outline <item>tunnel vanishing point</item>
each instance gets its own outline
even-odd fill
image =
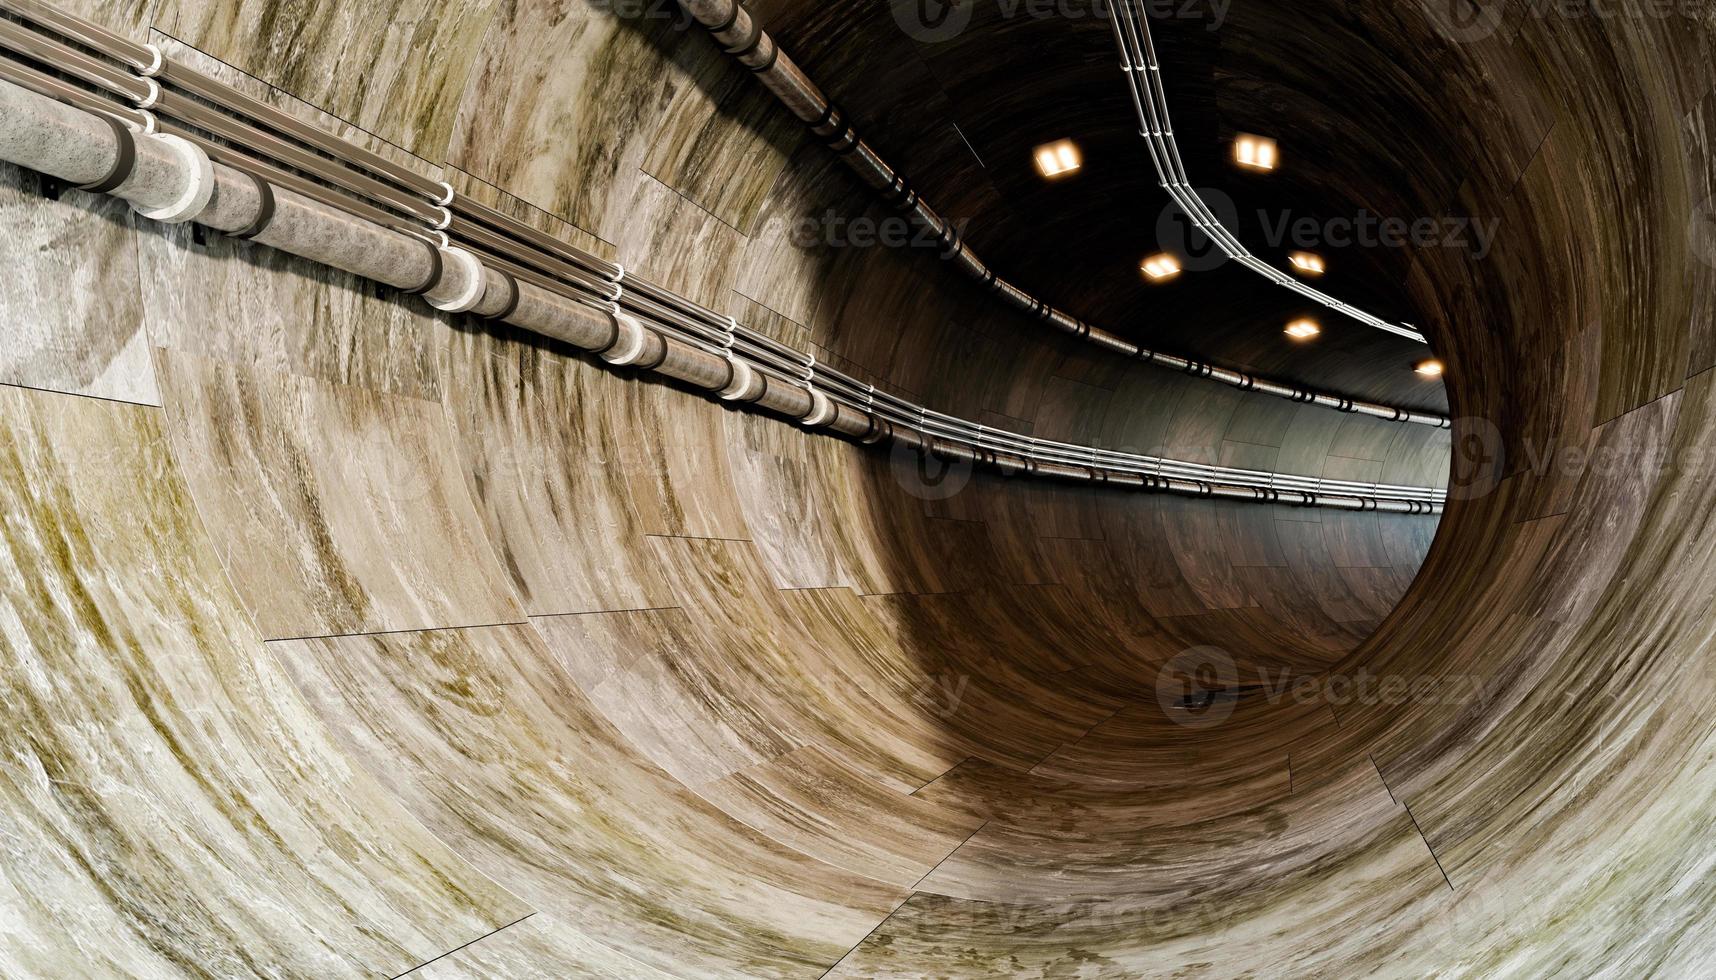
[[[1703,2],[1148,0],[0,0],[0,977],[1716,977],[1716,5]]]

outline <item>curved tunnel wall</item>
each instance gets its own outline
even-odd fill
[[[1605,36],[1525,17],[1485,44],[1421,48],[1462,62],[1547,137],[1494,140],[1481,113],[1448,104],[1450,195],[1507,218],[1497,257],[1479,266],[1426,256],[1410,281],[1452,366],[1455,413],[1494,418],[1507,461],[1493,490],[1455,504],[1417,583],[1406,591],[1434,524],[1423,518],[1285,510],[1100,492],[984,477],[946,500],[886,459],[587,366],[564,351],[483,331],[290,259],[147,225],[77,191],[45,204],[35,179],[9,170],[8,249],[42,274],[16,283],[3,400],[9,730],[0,794],[7,816],[7,972],[52,974],[73,955],[106,973],[398,973],[432,960],[422,974],[878,975],[1439,968],[1697,971],[1708,893],[1708,588],[1701,443],[1711,276],[1679,229],[1709,183],[1710,77],[1627,72],[1552,120],[1578,65],[1686,48],[1691,39],[1638,27]],[[843,194],[818,146],[801,147],[701,37],[521,8],[452,8],[415,26],[458,59],[389,62],[379,21],[253,48],[209,11],[159,11],[122,29],[154,24],[471,177],[449,180],[723,310],[801,336],[948,411],[1016,418],[1044,435],[1238,457],[1296,472],[1347,466],[1431,482],[1435,432],[1284,405],[1048,345],[912,259],[881,250],[799,251],[761,219]],[[1481,695],[1383,700],[1241,696],[1220,726],[1187,728],[1157,703],[1158,668],[1186,646],[1227,648],[1239,688],[1371,670]],[[1666,144],[1646,150],[1589,121],[1617,105]],[[1533,438],[1606,462],[1530,472]],[[531,57],[598,70],[531,83]],[[332,82],[351,65],[371,65],[361,93]],[[1428,42],[1409,18],[1376,34]],[[747,182],[760,145],[780,167]],[[1564,232],[1604,229],[1579,251]]]

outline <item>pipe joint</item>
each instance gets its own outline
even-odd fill
[[[725,401],[752,401],[761,394],[760,378],[757,373],[744,361],[729,357],[729,363],[732,369],[732,378],[728,385],[719,391],[719,397]]]
[[[807,391],[811,399],[811,411],[800,420],[802,425],[808,428],[821,426],[833,421],[836,415],[836,410],[832,401],[826,394],[816,388],[808,388]]]
[[[638,319],[616,309],[611,314],[616,332],[615,340],[607,349],[599,353],[600,358],[607,363],[616,366],[625,366],[635,364],[641,358],[646,346],[646,329]]]
[[[443,261],[439,279],[424,294],[424,298],[435,308],[448,313],[463,313],[475,309],[487,289],[483,266],[474,254],[462,248],[439,249]]]
[[[141,138],[156,141],[176,154],[183,165],[184,186],[177,198],[167,205],[156,208],[142,207],[133,202],[133,207],[145,217],[168,224],[181,223],[192,220],[208,207],[215,185],[212,161],[202,149],[184,138],[172,135],[156,134]]]

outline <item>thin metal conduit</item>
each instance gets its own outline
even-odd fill
[[[1159,64],[1149,27],[1148,16],[1138,17],[1131,0],[1118,0],[1109,6],[1115,11],[1110,20],[1140,127],[1162,187],[1224,254],[1260,275],[1311,300],[1372,327],[1422,343],[1428,343],[1422,334],[1409,326],[1392,323],[1313,288],[1281,270],[1273,268],[1249,252],[1225,226],[1191,186],[1175,140]]]
[[[1390,420],[1451,428],[1451,420],[1435,413],[1414,411],[1307,389],[1186,358],[1149,350],[1055,308],[995,274],[962,239],[957,228],[934,211],[912,186],[909,177],[889,166],[857,133],[844,111],[836,106],[765,30],[756,15],[735,0],[679,0],[681,6],[704,27],[727,54],[745,66],[798,118],[889,204],[903,211],[936,238],[946,257],[1011,305],[1065,333],[1077,336],[1125,356],[1227,384],[1323,407]],[[1297,282],[1249,255],[1193,195],[1182,201],[1177,189],[1184,186],[1183,167],[1178,167],[1177,152],[1169,142],[1164,150],[1172,155],[1177,178],[1166,186],[1197,224],[1242,264],[1331,308],[1382,329],[1424,342],[1417,330],[1390,324]],[[1165,159],[1157,159],[1159,172],[1164,172]]]
[[[442,228],[420,228],[407,217],[325,187],[317,179],[365,193],[372,178],[326,172],[345,163],[341,139],[323,132],[314,142],[328,157],[284,147],[273,137],[239,150],[190,129],[156,124],[152,111],[100,106],[103,97],[24,66],[0,60],[0,158],[121,198],[158,220],[198,223],[423,295],[436,308],[502,320],[594,352],[611,365],[657,371],[737,403],[750,405],[869,444],[892,441],[922,453],[983,463],[999,470],[1194,495],[1403,513],[1438,513],[1445,495],[1437,488],[1341,481],[1221,467],[1032,438],[945,415],[877,390],[800,352],[625,270],[549,238],[519,222],[446,192]],[[135,101],[135,87],[105,71],[93,69],[74,76]],[[259,120],[244,120],[221,127],[229,142],[241,142]],[[186,74],[148,47],[150,71]],[[56,47],[33,41],[18,46],[33,58],[51,57]],[[176,103],[147,85],[147,101],[167,114]],[[105,34],[92,25],[69,39],[100,42]],[[479,223],[461,227],[449,205]],[[218,83],[203,79],[200,90],[218,93]],[[313,179],[292,173],[294,167],[311,170]]]

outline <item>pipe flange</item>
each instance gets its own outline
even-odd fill
[[[90,193],[101,194],[111,193],[129,179],[134,169],[136,157],[135,136],[131,128],[120,120],[110,116],[104,116],[115,137],[116,149],[114,162],[108,173],[104,177],[89,183],[78,185],[79,189]]]
[[[729,356],[728,359],[733,371],[732,381],[718,393],[721,400],[730,401],[747,400],[752,394],[752,388],[757,379],[756,372],[745,362]]]
[[[467,250],[459,248],[441,249],[443,261],[462,267],[467,272],[468,280],[466,288],[455,296],[444,299],[437,299],[426,294],[425,298],[435,308],[447,313],[462,313],[470,311],[479,303],[486,289],[486,285],[483,267],[475,255]],[[445,265],[441,279],[445,279]]]
[[[831,399],[823,392],[811,387],[808,392],[811,397],[812,405],[810,413],[801,419],[801,424],[807,428],[821,426],[833,421],[836,416],[836,409]]]
[[[611,315],[615,325],[617,335],[613,344],[598,355],[607,363],[617,366],[624,366],[636,363],[641,357],[645,348],[646,332],[641,322],[628,314],[615,310]]]
[[[490,320],[505,321],[515,314],[523,298],[521,286],[517,278],[507,272],[497,272],[508,286],[509,294],[507,303],[493,313],[485,314]],[[483,297],[488,298],[486,289]]]
[[[212,162],[204,151],[184,138],[172,135],[158,134],[144,137],[166,144],[186,163],[187,186],[180,198],[172,204],[158,209],[134,208],[141,214],[150,219],[171,224],[189,221],[204,211],[209,204],[215,185]]]
[[[450,206],[454,201],[456,194],[455,190],[451,184],[445,181],[438,181],[439,186],[443,188],[445,192],[443,197],[433,202],[437,205],[444,207]]]
[[[453,220],[453,213],[447,208],[439,205],[435,205],[435,210],[441,211],[442,217],[430,227],[437,231],[444,231],[449,228]]]

